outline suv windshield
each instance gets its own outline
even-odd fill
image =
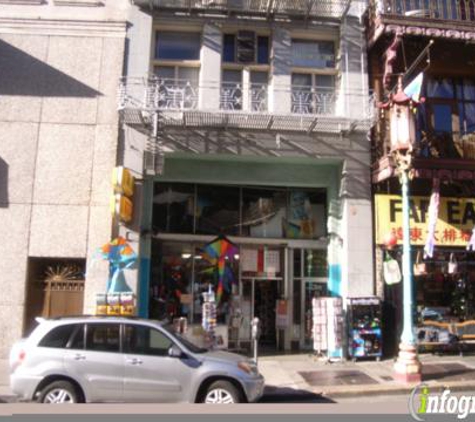
[[[172,325],[163,325],[162,328],[175,337],[188,349],[193,353],[204,353],[208,351],[208,349],[199,347],[194,344],[179,334],[175,332]]]

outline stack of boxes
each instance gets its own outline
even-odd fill
[[[124,292],[120,293],[96,294],[96,315],[112,315],[131,316],[135,314],[135,297],[134,293],[130,292]]]

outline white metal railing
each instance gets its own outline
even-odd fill
[[[280,87],[272,89],[266,84],[254,84],[244,85],[240,83],[228,83],[224,82],[220,85],[204,84],[200,85],[192,81],[163,79],[155,77],[147,78],[124,78],[120,80],[118,95],[118,105],[120,109],[179,111],[193,110],[267,114],[271,112],[271,103],[275,114],[317,115],[338,116],[360,115],[364,118],[374,118],[374,100],[371,94],[362,91],[342,92],[330,87],[318,87],[300,86]]]
[[[331,115],[335,114],[335,107],[337,98],[335,89],[326,87],[320,87],[298,86],[293,85],[291,90],[292,106],[292,113],[303,114],[314,114]]]
[[[265,84],[251,84],[246,88],[242,83],[228,82],[222,82],[220,90],[220,110],[237,111],[242,110],[256,112],[266,112],[268,109],[268,86]]]
[[[378,14],[396,15],[409,17],[426,18],[442,20],[475,21],[475,0],[372,0],[372,6]]]
[[[165,10],[208,11],[228,13],[230,12],[248,14],[273,15],[281,15],[296,16],[341,18],[348,6],[350,0],[133,0],[133,3],[140,7]]]
[[[197,82],[187,80],[183,80],[156,78],[151,78],[148,82],[148,86],[146,90],[146,107],[170,110],[185,110],[196,109],[198,106],[199,90]]]

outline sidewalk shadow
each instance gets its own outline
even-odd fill
[[[263,397],[259,400],[259,403],[328,403],[336,403],[336,402],[328,398],[318,394],[316,394],[306,390],[301,390],[285,387],[269,387],[265,387],[265,388]]]

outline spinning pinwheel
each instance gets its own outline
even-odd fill
[[[234,275],[232,269],[225,263],[232,258],[238,253],[238,247],[230,241],[224,236],[221,235],[203,247],[203,257],[212,265],[205,272],[212,273],[217,270],[218,274],[218,283],[216,291],[216,301],[218,305],[224,291],[230,292],[232,283],[234,283]]]

